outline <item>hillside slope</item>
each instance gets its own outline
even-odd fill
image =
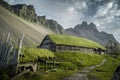
[[[34,44],[35,45],[39,44],[42,40],[46,34],[50,34],[54,33],[50,30],[49,30],[41,25],[41,26],[36,24],[30,23],[32,22],[27,22],[24,20],[20,18],[8,11],[2,7],[0,5],[0,35],[4,34],[2,33],[6,33],[10,32],[12,36],[12,41],[16,43],[18,42],[18,38],[19,38],[22,32],[25,32],[25,37],[23,43],[24,41],[24,45],[29,45],[29,46]]]
[[[35,13],[35,9],[33,5],[19,4],[15,4],[17,5],[8,5],[10,6],[10,10],[8,7],[7,9],[14,13],[18,16],[24,19],[33,23],[36,23],[42,25],[40,24],[44,25],[44,27],[48,28],[55,32],[56,33],[60,33],[61,35],[64,31],[63,27],[56,21],[51,19],[47,19],[46,16],[37,16],[36,11]]]
[[[0,0],[0,5],[2,6],[11,12],[12,12],[16,15],[27,21],[32,22],[30,23],[35,23],[39,25],[43,25],[44,27],[49,29],[56,33],[58,33],[63,34],[64,32],[64,30],[62,26],[56,21],[52,19],[47,19],[46,16],[38,16],[36,13],[35,9],[33,5],[21,4],[11,5],[7,2],[3,0]]]

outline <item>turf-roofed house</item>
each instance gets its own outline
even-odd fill
[[[19,64],[17,64],[17,71],[16,69],[17,73],[18,73],[22,72],[26,70],[28,70],[36,72],[38,69],[38,62],[39,64],[41,59],[46,61],[47,60],[54,59],[55,57],[54,53],[47,49],[43,49],[33,48],[23,48],[22,53],[20,56],[19,60]]]
[[[54,34],[50,34],[52,35],[48,35],[43,39],[42,43],[37,47],[39,48],[43,48],[48,49],[54,52],[58,52],[71,51],[77,51],[89,53],[97,53],[101,54],[105,53],[105,47],[101,45],[100,44],[90,40],[83,38],[72,36],[64,35]]]

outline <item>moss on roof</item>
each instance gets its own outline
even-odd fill
[[[20,58],[20,62],[26,62],[35,61],[39,58],[38,57],[42,58],[40,57],[45,58],[51,58],[55,57],[54,53],[46,49],[32,48],[23,48],[22,53],[24,57],[22,57]]]
[[[52,34],[47,36],[49,36],[49,37],[54,43],[59,44],[69,45],[76,46],[86,47],[91,48],[98,48],[105,49],[105,47],[96,42],[94,42],[94,41],[83,38],[73,36],[63,35],[56,34]]]

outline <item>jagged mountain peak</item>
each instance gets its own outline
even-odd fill
[[[20,9],[24,7],[34,10],[35,10],[33,5],[20,4],[15,4],[17,5],[11,5],[12,8],[15,8]]]
[[[96,25],[95,24],[91,22],[89,25],[90,26],[96,27]]]
[[[88,24],[86,21],[83,21],[81,25],[81,26],[85,27],[89,25]]]
[[[82,23],[75,26],[74,29],[75,30],[80,31],[78,30],[82,30],[93,31],[99,32],[97,29],[96,25],[93,23],[88,24],[86,21],[83,21]]]
[[[88,24],[86,21],[81,22],[83,23],[77,25],[73,28],[66,29],[65,32],[66,34],[80,37],[86,38],[92,40],[101,44],[104,45],[110,40],[114,41],[112,42],[116,42],[119,43],[117,41],[112,34],[109,34],[103,31],[101,32],[99,32],[95,24],[93,23]]]

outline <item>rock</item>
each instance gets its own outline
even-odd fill
[[[38,16],[37,19],[37,23],[40,24],[45,25],[47,21],[46,16]]]
[[[63,27],[54,20],[50,19],[52,20],[47,20],[46,25],[46,26],[55,32],[60,34],[64,33],[64,31]]]
[[[11,6],[12,10],[11,11],[15,13],[17,15],[23,18],[32,22],[36,22],[37,18],[36,20],[37,14],[36,16],[35,10],[33,6],[33,5],[19,4],[15,5],[13,5]]]
[[[9,10],[11,10],[11,9],[10,5],[6,2],[2,0],[0,0],[0,5]]]
[[[112,80],[120,80],[120,67],[119,65],[116,69],[116,71],[114,72]]]

